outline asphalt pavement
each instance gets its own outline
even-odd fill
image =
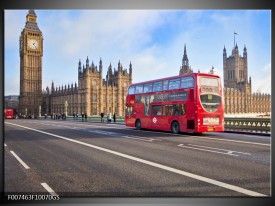
[[[226,197],[271,196],[271,146],[270,137],[245,134],[223,133],[208,133],[200,135],[186,134],[175,135],[171,133],[136,129],[117,124],[48,120],[5,120],[4,129],[5,146],[4,156],[5,194],[56,194],[61,197],[66,196],[105,197]]]

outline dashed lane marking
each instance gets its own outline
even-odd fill
[[[122,137],[130,139],[138,140],[150,142],[157,141],[161,141],[163,140],[150,138],[142,137],[135,136],[129,135],[125,135],[127,136],[122,136]]]
[[[10,151],[13,156],[23,165],[25,169],[30,169],[30,168],[19,156],[15,153],[16,152]]]
[[[204,151],[209,152],[221,154],[233,156],[239,156],[239,154],[250,155],[252,154],[249,153],[241,152],[229,150],[218,148],[203,146],[191,144],[179,144],[178,147],[188,148],[191,149]],[[233,153],[237,153],[238,154],[233,154]]]
[[[41,183],[42,186],[53,196],[58,196],[53,189],[49,186],[48,185],[47,183]]]

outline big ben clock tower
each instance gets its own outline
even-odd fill
[[[28,114],[37,116],[40,114],[40,110],[42,102],[42,67],[43,45],[43,40],[42,33],[39,28],[37,24],[37,18],[36,14],[34,10],[29,10],[29,11],[26,17],[26,23],[24,28],[21,33],[19,40],[20,66],[20,87],[19,108],[19,112],[22,115],[26,115]]]

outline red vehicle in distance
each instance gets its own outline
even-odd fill
[[[13,109],[5,109],[5,115],[4,113],[5,119],[14,119],[15,117],[15,113]]]
[[[216,75],[203,73],[190,73],[171,77],[138,83],[133,84],[129,86],[126,102],[125,125],[131,127],[135,127],[138,129],[147,129],[169,131],[176,134],[180,132],[196,133],[211,132],[219,132],[224,131],[224,116],[223,93],[221,81],[220,77]]]

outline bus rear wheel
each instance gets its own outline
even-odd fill
[[[173,121],[175,122],[172,122],[171,129],[173,134],[178,134],[180,131],[180,127],[178,122],[177,121]]]
[[[141,124],[140,120],[136,120],[135,126],[137,130],[140,130],[141,128]]]

